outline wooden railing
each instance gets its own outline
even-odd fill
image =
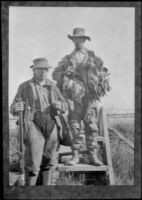
[[[118,137],[126,144],[132,149],[134,150],[134,144],[120,133],[120,132],[113,128],[109,128],[107,129]]]

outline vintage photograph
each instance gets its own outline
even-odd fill
[[[135,113],[135,9],[132,7],[71,7],[9,6],[9,71],[8,84],[9,92],[8,96],[9,110],[9,186],[32,186],[67,185],[71,186],[86,185],[100,186],[105,185],[129,185],[134,186],[134,147],[135,133],[134,129]]]

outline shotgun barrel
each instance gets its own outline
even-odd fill
[[[24,165],[25,167],[24,158],[24,137],[23,139],[24,134],[24,130],[23,126],[24,128],[23,117],[23,111],[19,111],[19,126],[20,142],[20,175],[18,179],[18,185],[25,185],[25,174]],[[18,102],[22,102],[22,98],[18,98]]]

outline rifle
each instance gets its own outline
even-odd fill
[[[16,184],[16,185],[20,185],[24,186],[25,184],[25,174],[24,165],[25,167],[24,158],[24,141],[23,136],[24,132],[23,123],[23,111],[19,111],[19,125],[20,141],[20,176],[19,176],[17,181]],[[22,98],[18,98],[17,100],[18,102],[22,102]]]

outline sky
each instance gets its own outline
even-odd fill
[[[99,56],[104,62],[104,66],[106,66],[110,73],[110,82],[112,89],[102,100],[102,105],[103,103],[107,109],[123,109],[134,110],[135,76],[135,30],[135,12],[134,8],[116,7],[40,7],[12,7],[9,8],[9,104],[11,104],[20,83],[24,82],[32,77],[32,70],[28,67],[32,65],[33,58],[46,57],[50,65],[53,67],[49,73],[50,80],[52,77],[52,72],[62,58],[73,51],[74,47],[73,42],[67,37],[68,33],[72,35],[74,27],[83,27],[86,31],[86,35],[91,36],[91,41],[86,41],[85,46],[89,49],[93,50],[97,56]]]

